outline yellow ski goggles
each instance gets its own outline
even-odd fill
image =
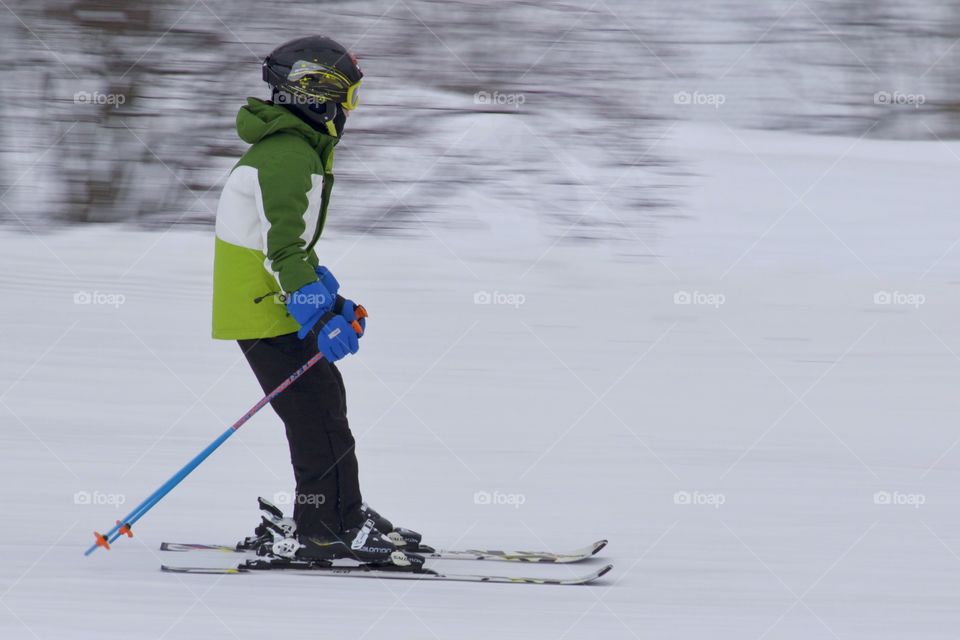
[[[289,92],[316,99],[320,102],[333,102],[341,104],[347,110],[354,110],[359,105],[359,90],[362,80],[362,76],[351,84],[351,79],[342,71],[333,66],[321,63],[302,60],[295,63],[284,80],[280,85]],[[267,66],[264,66],[264,79],[270,82],[270,72]]]
[[[344,109],[351,110],[355,109],[359,105],[360,95],[359,91],[362,81],[359,81],[348,88],[345,100],[341,103]]]

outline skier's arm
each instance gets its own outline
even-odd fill
[[[267,269],[271,271],[284,292],[291,292],[318,280],[314,267],[309,260],[304,236],[308,199],[307,195],[312,186],[311,173],[312,162],[308,156],[292,153],[287,153],[272,158],[258,170],[258,184],[257,205],[262,224],[262,240]]]

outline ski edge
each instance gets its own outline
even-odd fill
[[[161,551],[181,552],[202,551],[213,551],[231,553],[246,553],[247,551],[238,549],[234,546],[187,543],[162,542],[160,546]]]
[[[585,547],[569,551],[561,552],[526,551],[505,551],[485,549],[450,550],[439,550],[432,554],[424,554],[425,557],[434,559],[491,560],[552,564],[575,563],[589,558],[595,555],[607,545],[608,541],[604,539],[595,542]]]
[[[491,560],[553,564],[575,563],[594,556],[607,546],[608,540],[602,539],[582,548],[564,552],[514,551],[505,551],[485,549],[441,550],[423,554],[426,559],[473,560]],[[211,551],[225,553],[246,553],[250,551],[238,549],[234,546],[185,543],[161,542],[160,551],[182,552],[201,551]]]
[[[394,571],[386,571],[356,567],[329,567],[305,570],[299,569],[279,569],[259,570],[249,569],[242,566],[222,567],[197,567],[161,565],[161,571],[172,573],[191,574],[224,575],[277,572],[301,575],[332,577],[351,577],[410,580],[438,581],[480,582],[507,584],[578,585],[586,585],[594,582],[608,573],[613,569],[613,564],[608,564],[590,573],[567,578],[553,578],[497,575],[449,574],[433,572],[413,573]]]

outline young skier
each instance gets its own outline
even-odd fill
[[[340,286],[333,274],[319,263],[315,247],[323,231],[332,187],[334,147],[341,140],[349,112],[358,105],[362,73],[354,55],[331,39],[320,35],[293,40],[275,49],[263,62],[263,77],[271,89],[271,100],[249,99],[237,115],[237,135],[251,145],[229,175],[219,201],[216,220],[213,309],[213,338],[237,341],[264,392],[272,390],[320,350],[324,357],[270,404],[285,425],[296,484],[293,519],[295,530],[275,543],[264,524],[245,544],[262,547],[284,557],[311,560],[350,557],[361,561],[405,567],[422,564],[422,558],[398,548],[415,549],[419,535],[397,529],[362,502],[354,440],[348,424],[344,382],[334,362],[357,351],[366,325],[362,307],[339,295]]]

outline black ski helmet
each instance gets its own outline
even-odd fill
[[[363,75],[355,56],[334,40],[321,35],[315,35],[292,40],[278,47],[264,59],[262,67],[263,79],[271,86],[275,103],[284,105],[318,128],[329,130],[335,126],[337,134],[342,133],[343,109],[351,110],[357,106],[359,98],[359,89]]]

